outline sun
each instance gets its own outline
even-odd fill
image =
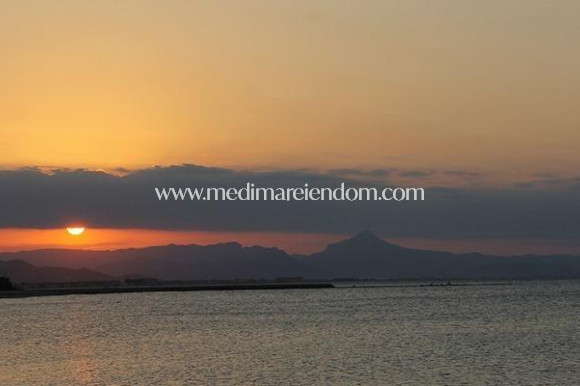
[[[85,231],[85,227],[67,227],[66,229],[69,234],[74,236],[78,236],[84,233]]]

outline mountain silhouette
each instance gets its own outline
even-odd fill
[[[194,244],[188,245],[171,245],[103,251],[50,249],[7,253],[0,253],[0,260],[20,260],[38,266],[48,266],[72,269],[88,269],[94,272],[117,277],[136,275],[168,280],[253,279],[271,279],[282,276],[326,279],[339,278],[384,279],[441,278],[489,279],[510,278],[580,278],[580,256],[530,256],[508,257],[488,256],[477,253],[458,254],[407,248],[387,242],[369,231],[364,231],[349,238],[329,245],[323,251],[307,255],[290,255],[281,249],[256,246],[246,247],[234,242],[203,246]]]
[[[13,283],[52,283],[75,282],[95,282],[117,280],[108,275],[83,268],[72,269],[59,267],[38,267],[21,260],[11,260],[7,261],[0,261],[0,277],[5,276],[10,278]]]

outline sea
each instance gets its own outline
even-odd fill
[[[331,289],[259,290],[81,295],[8,299],[0,299],[0,385],[407,385],[580,385],[580,281],[508,281],[488,283],[467,282],[462,285],[422,285],[418,283],[350,283]]]

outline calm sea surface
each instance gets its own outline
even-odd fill
[[[275,385],[382,385],[393,384],[416,385],[468,385],[479,384],[502,385],[580,385],[580,281],[545,281],[541,282],[515,282],[510,285],[454,287],[348,288],[316,290],[296,290],[82,295],[20,299],[0,299],[0,385]]]

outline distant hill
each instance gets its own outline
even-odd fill
[[[280,276],[299,276],[304,273],[303,263],[279,249],[255,246],[244,247],[237,243],[232,242],[207,246],[193,245],[171,245],[134,249],[124,249],[108,251],[95,251],[52,249],[27,251],[12,253],[0,253],[0,260],[17,259],[39,266],[46,265],[70,268],[87,268],[117,276],[129,276],[136,275],[171,280],[188,280],[254,278],[272,278]]]
[[[490,278],[580,278],[580,256],[518,256],[508,257],[488,256],[477,253],[456,254],[452,253],[405,248],[386,242],[367,230],[347,239],[330,245],[322,252],[316,253],[303,260],[308,262],[308,268],[315,275],[321,275],[325,277],[349,277],[386,279],[409,278]]]
[[[486,279],[509,278],[580,278],[580,257],[570,256],[530,256],[506,257],[488,256],[476,253],[460,254],[404,248],[385,241],[366,230],[346,240],[328,245],[323,251],[308,256],[290,255],[281,249],[256,246],[244,247],[237,243],[225,243],[206,246],[194,245],[170,245],[136,249],[126,249],[107,251],[64,250],[54,249],[27,251],[12,253],[0,253],[0,260],[21,260],[37,266],[48,266],[75,269],[85,268],[118,277],[130,275],[138,275],[169,280],[248,279],[287,277],[296,277],[329,279],[334,278],[365,278],[382,279],[413,278],[477,278]]]
[[[58,267],[39,267],[20,260],[9,260],[7,261],[0,261],[0,277],[3,276],[10,278],[13,283],[52,283],[75,282],[82,282],[103,281],[116,280],[113,277],[84,268],[73,269]]]

